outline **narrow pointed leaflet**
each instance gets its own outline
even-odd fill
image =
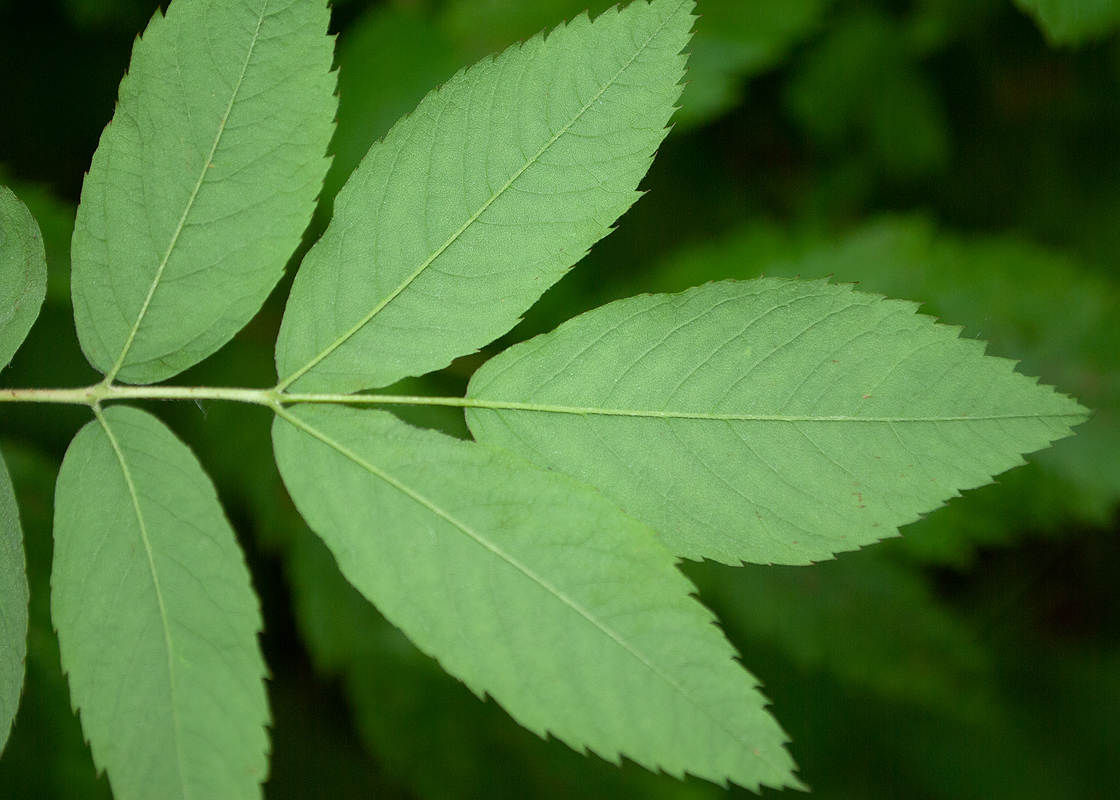
[[[2,753],[15,717],[24,682],[26,647],[28,631],[28,607],[29,595],[23,546],[23,536],[16,499],[6,466],[0,457],[0,753]]]
[[[107,771],[116,800],[238,800],[258,797],[267,771],[267,708],[264,687],[264,665],[256,639],[262,622],[244,559],[211,483],[192,453],[159,421],[145,412],[117,405],[106,410],[79,432],[69,447],[58,478],[55,502],[55,547],[52,574],[52,612],[71,693],[98,768]]]
[[[509,331],[531,305],[600,239],[637,198],[637,187],[663,137],[681,87],[694,0],[637,0],[621,11],[614,8],[592,21],[585,15],[463,71],[434,92],[372,148],[337,197],[330,227],[305,259],[293,285],[276,349],[280,387],[300,392],[350,393],[438,369]]]
[[[72,245],[74,318],[83,350],[91,363],[109,377],[132,383],[152,383],[168,378],[216,351],[250,320],[275,285],[309,221],[328,165],[325,155],[336,105],[331,67],[333,39],[327,35],[328,13],[325,0],[174,0],[164,17],[158,11],[134,49],[112,122],[105,128],[82,190]]]
[[[0,368],[6,366],[22,343],[38,315],[46,294],[47,274],[44,246],[38,224],[24,204],[6,187],[0,186]]]
[[[746,787],[796,785],[782,730],[764,708],[765,700],[704,607],[690,595],[694,588],[675,567],[675,560],[651,533],[593,491],[565,477],[540,470],[503,451],[408,426],[386,412],[329,406],[297,406],[275,419],[273,434],[276,457],[285,483],[300,512],[333,552],[345,577],[420,648],[477,693],[493,696],[519,723],[541,735],[550,733],[577,750],[589,749],[615,762],[621,753],[640,764],[681,777],[686,772],[721,783],[729,779]]]
[[[1013,362],[983,355],[984,343],[958,338],[958,331],[915,313],[918,306],[823,283],[764,279],[710,284],[675,295],[642,296],[616,302],[577,317],[552,332],[513,347],[488,362],[472,378],[467,397],[482,407],[468,409],[468,422],[477,440],[507,448],[542,466],[563,471],[595,487],[654,530],[677,556],[726,562],[803,564],[878,541],[966,489],[989,483],[992,476],[1022,463],[1022,456],[1067,435],[1088,415],[1074,400],[1013,371]]]

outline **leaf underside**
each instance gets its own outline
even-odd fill
[[[145,412],[117,405],[83,428],[70,445],[58,478],[55,502],[55,550],[52,574],[52,612],[73,701],[99,769],[107,770],[116,799],[189,798],[258,798],[267,770],[267,707],[263,683],[265,669],[256,638],[262,623],[245,562],[210,481],[191,452],[160,422]]]
[[[38,224],[27,208],[8,188],[0,186],[0,368],[6,366],[22,343],[38,315],[46,294],[47,282],[47,271],[44,245]]]
[[[622,11],[610,10],[592,22],[585,15],[458,74],[375,144],[337,197],[331,226],[305,259],[295,280],[277,345],[277,367],[283,386],[302,392],[352,392],[438,369],[509,331],[531,305],[600,239],[637,197],[636,189],[662,139],[680,92],[693,0],[637,1]]]
[[[17,710],[24,680],[28,619],[29,592],[23,548],[23,536],[16,499],[5,463],[0,457],[0,753],[6,744]]]
[[[635,297],[599,308],[495,357],[474,375],[467,396],[480,401],[529,405],[519,409],[471,408],[466,418],[475,437],[591,484],[658,533],[675,555],[726,562],[804,564],[878,541],[966,489],[989,483],[992,476],[1023,462],[1021,455],[1047,446],[1086,418],[1086,411],[1070,398],[1013,371],[1012,361],[983,356],[984,343],[958,338],[958,331],[915,313],[917,306],[824,283],[762,279],[709,284],[680,294]]]
[[[104,131],[83,187],[72,244],[74,310],[78,335],[87,358],[97,369],[136,384],[164,380],[216,351],[252,318],[276,283],[310,219],[328,164],[325,154],[336,106],[331,66],[333,39],[326,35],[329,16],[325,3],[282,0],[227,0],[221,3],[175,0],[165,17],[157,13],[135,46],[113,120]]]
[[[1085,410],[902,303],[819,282],[714,283],[679,295],[640,296],[599,309],[491,359],[469,384],[471,443],[410,427],[385,412],[322,404],[278,409],[272,432],[277,463],[298,510],[330,549],[347,579],[411,640],[479,695],[490,695],[527,729],[616,761],[623,755],[650,769],[750,787],[803,787],[758,687],[676,566],[676,558],[803,564],[876,541],[1071,431]],[[458,74],[375,144],[335,200],[334,219],[297,274],[275,350],[281,390],[350,393],[438,369],[502,336],[632,205],[680,95],[694,0],[637,0],[592,20],[585,15]],[[138,40],[113,121],[105,130],[84,187],[73,240],[73,296],[78,336],[91,363],[114,379],[142,384],[166,379],[218,350],[258,311],[300,239],[322,182],[335,104],[325,2],[177,0]],[[149,413],[115,406],[97,414],[72,442],[57,483],[52,610],[75,710],[117,798],[256,798],[267,772],[267,711],[259,646],[260,612],[240,550],[209,480],[190,451]],[[0,566],[0,727],[7,736],[21,684],[27,596],[21,553]],[[35,316],[22,300],[7,303],[9,268],[0,273],[0,357],[15,351]],[[9,485],[0,479],[0,546],[21,542]],[[30,234],[20,233],[20,263],[39,269]],[[19,296],[42,295],[35,276]]]
[[[747,787],[796,785],[782,730],[766,711],[754,679],[734,660],[734,651],[713,624],[715,618],[689,594],[694,590],[653,534],[597,494],[563,476],[543,472],[502,451],[411,427],[386,412],[331,406],[299,406],[274,422],[275,455],[286,485],[300,512],[333,552],[344,575],[395,625],[479,695],[490,694],[523,726],[616,761],[620,753],[649,768],[682,777],[685,771],[721,783],[728,779]]]

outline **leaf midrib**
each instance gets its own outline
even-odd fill
[[[781,768],[762,755],[756,744],[744,740],[695,698],[687,690],[611,629],[603,624],[581,605],[526,565],[433,501],[395,478],[328,436],[317,428],[280,407],[276,410],[276,414],[298,429],[317,439],[374,476],[401,492],[464,534],[488,551],[517,570],[579,615],[682,697],[729,736],[778,774],[788,773],[788,769]]]
[[[521,167],[421,264],[370,311],[349,329],[301,367],[280,382],[276,388],[282,390],[296,381],[320,363],[355,335],[407,288],[480,218],[487,210],[497,200],[565,134],[570,130],[599,99],[631,66],[637,58],[666,27],[676,12],[674,11],[651,34],[616,73],[610,77],[588,102]]]
[[[871,417],[840,415],[831,416],[821,415],[722,414],[697,412],[656,411],[629,409],[618,409],[540,405],[508,402],[498,402],[490,404],[475,404],[470,407],[492,410],[524,411],[548,413],[557,413],[581,416],[620,416],[642,418],[743,422],[808,422],[903,423],[928,423],[1055,419],[1079,419],[1083,416],[1075,413],[1015,414],[944,416],[903,416],[899,417],[881,416]]]
[[[109,385],[125,365],[125,360],[146,316],[162,277],[205,181],[209,168],[223,138],[230,115],[245,81],[246,74],[258,41],[269,0],[263,0],[258,14],[256,27],[251,37],[240,73],[233,87],[227,107],[220,120],[210,151],[203,160],[197,180],[159,264],[136,319],[127,337],[121,352],[113,366],[106,375],[104,382]]]
[[[464,398],[380,395],[321,395],[292,393],[284,396],[284,402],[361,402],[410,405],[441,405],[495,411],[516,411],[563,414],[579,416],[609,416],[737,422],[810,422],[883,423],[897,424],[1055,419],[1064,420],[1074,419],[1085,420],[1086,414],[1073,411],[1061,412],[986,414],[887,416],[825,415],[800,414],[792,415],[737,412],[731,413],[563,405],[487,399],[476,395]]]
[[[175,746],[182,797],[188,800],[192,794],[187,784],[182,741],[183,736],[176,687],[174,648],[171,637],[169,617],[164,599],[158,571],[154,562],[154,553],[143,512],[141,508],[138,490],[132,477],[120,444],[115,436],[103,411],[98,407],[94,407],[94,412],[108,439],[120,466],[131,500],[133,508],[139,527],[160,615],[167,659],[171,698],[171,711],[174,730]]]

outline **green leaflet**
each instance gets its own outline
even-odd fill
[[[349,701],[352,722],[383,770],[419,800],[573,800],[712,800],[726,795],[714,785],[696,780],[684,783],[625,761],[621,769],[612,763],[577,752],[554,739],[544,740],[516,723],[494,703],[485,703],[413,646],[399,630],[391,626],[340,573],[334,558],[318,536],[300,526],[286,554],[294,611],[307,649],[320,673],[339,678]]]
[[[592,22],[586,15],[462,72],[431,94],[370,151],[336,199],[334,220],[297,273],[277,344],[277,365],[282,387],[302,392],[352,392],[441,368],[507,332],[544,291],[564,274],[637,198],[636,186],[646,171],[679,95],[693,0],[638,0],[622,11],[610,10]]]
[[[1013,362],[983,356],[983,343],[957,338],[958,330],[914,314],[917,306],[824,283],[764,279],[710,284],[680,294],[637,297],[604,306],[495,357],[473,376],[467,397],[483,402],[520,408],[469,408],[467,421],[478,440],[506,447],[546,467],[559,469],[600,489],[630,514],[654,528],[677,556],[726,562],[805,564],[897,534],[897,528],[940,506],[960,490],[988,483],[993,475],[1022,463],[1021,455],[1047,446],[1086,418],[1086,411],[1071,399],[1012,371]]]
[[[46,257],[47,279],[45,305],[63,305],[68,316],[71,312],[70,267],[70,249],[76,206],[54,196],[51,190],[45,185],[11,179],[0,164],[0,182],[8,185],[30,212],[39,228]]]
[[[47,276],[44,246],[37,223],[29,211],[9,189],[0,185],[0,367],[6,366],[24,340],[38,315],[46,294]],[[24,680],[29,596],[18,507],[6,467],[0,458],[0,751],[4,749],[18,706]]]
[[[77,717],[72,711],[66,679],[61,670],[57,638],[50,618],[50,581],[52,542],[53,499],[59,462],[25,446],[4,442],[3,455],[19,502],[20,520],[24,533],[24,547],[29,594],[26,672],[18,717],[0,761],[0,797],[42,800],[108,800],[111,796],[107,778],[99,778]]]
[[[499,450],[412,428],[385,412],[330,406],[304,406],[287,411],[274,423],[274,448],[283,479],[300,512],[332,550],[345,576],[421,649],[479,694],[490,694],[523,726],[616,761],[620,752],[642,765],[681,777],[686,772],[721,783],[727,778],[747,787],[797,785],[782,731],[765,710],[753,678],[740,667],[709,612],[690,596],[693,586],[674,568],[674,560],[649,532],[599,496],[565,477],[541,471]]]
[[[36,221],[23,203],[6,187],[0,185],[0,368],[7,365],[26,337],[39,312],[46,294],[47,272],[43,241]]]
[[[1108,34],[1120,24],[1120,0],[1015,0],[1019,6],[1034,17],[1053,44],[1076,44]]]
[[[210,481],[191,452],[163,424],[142,410],[111,406],[79,432],[69,448],[58,477],[55,502],[55,551],[52,575],[52,611],[74,707],[78,709],[98,767],[107,770],[116,800],[159,798],[257,798],[267,771],[267,708],[263,682],[264,666],[256,638],[262,623],[245,562]]]
[[[1022,359],[1018,369],[1070,391],[1095,412],[1077,434],[1032,458],[1032,463],[908,528],[906,538],[891,545],[913,555],[963,567],[982,546],[1005,545],[1015,538],[1078,525],[1103,524],[1120,498],[1120,294],[1115,283],[1094,274],[1071,257],[1015,236],[965,237],[939,230],[921,216],[876,218],[837,238],[807,231],[789,231],[758,222],[745,226],[726,238],[670,256],[644,285],[653,291],[674,292],[721,277],[752,278],[763,273],[769,276],[815,278],[830,275],[835,282],[859,282],[860,289],[895,297],[924,297],[923,313],[965,326],[963,337],[989,339],[988,352]]]
[[[175,0],[164,17],[157,13],[136,45],[113,120],[104,131],[83,188],[73,239],[73,299],[77,329],[84,352],[96,368],[123,381],[146,384],[166,379],[216,351],[252,318],[276,283],[310,219],[328,163],[324,157],[336,106],[326,3],[283,0]]]
[[[6,744],[19,702],[24,680],[28,616],[29,591],[23,549],[23,537],[15,495],[4,460],[0,457],[0,753]]]

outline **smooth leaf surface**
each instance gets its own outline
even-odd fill
[[[277,368],[283,385],[304,392],[352,392],[438,369],[507,332],[542,293],[567,271],[637,198],[636,186],[647,170],[679,95],[693,0],[637,0],[623,11],[610,10],[591,22],[586,15],[460,73],[429,96],[370,151],[336,198],[334,219],[297,273],[277,345]]]
[[[47,274],[45,251],[39,227],[27,207],[6,187],[0,185],[0,368],[7,365],[26,337],[39,312],[46,294]]]
[[[325,154],[336,106],[331,65],[333,40],[327,36],[328,11],[323,0],[175,0],[165,17],[157,13],[135,46],[113,120],[104,131],[83,187],[72,246],[74,317],[84,353],[96,368],[133,384],[164,380],[216,351],[252,318],[276,283],[310,219],[328,164]]]
[[[23,536],[16,499],[5,463],[0,457],[0,753],[6,744],[19,702],[24,680],[28,618],[29,595],[23,546]]]
[[[917,306],[824,283],[762,279],[709,284],[680,294],[636,297],[605,306],[494,357],[473,377],[467,396],[480,401],[523,404],[517,409],[469,408],[467,421],[478,440],[506,447],[541,465],[566,472],[600,489],[630,514],[654,528],[676,555],[726,562],[805,564],[888,537],[965,489],[988,483],[993,475],[1022,463],[1021,454],[1043,448],[1085,419],[1086,411],[1071,399],[1012,371],[1013,362],[983,356],[983,342],[959,339],[957,330],[914,314]]]
[[[620,752],[643,766],[681,776],[685,771],[720,783],[728,778],[747,787],[797,785],[782,731],[763,707],[765,701],[704,608],[689,594],[693,589],[653,534],[584,486],[533,467],[503,451],[408,427],[387,412],[327,406],[294,408],[274,423],[274,445],[282,476],[297,507],[334,554],[344,575],[420,648],[479,694],[488,693],[525,727],[616,761]]]
[[[145,412],[121,406],[108,408],[75,437],[62,464],[56,490],[54,566],[52,572],[52,611],[72,697],[99,768],[107,771],[117,800],[159,798],[257,798],[267,771],[267,708],[263,682],[264,666],[257,642],[262,620],[244,559],[210,481],[191,452],[163,424]]]

